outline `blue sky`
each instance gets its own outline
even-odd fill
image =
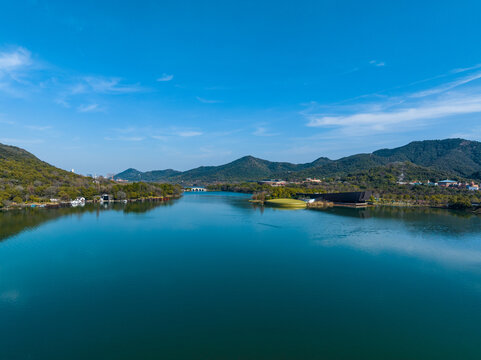
[[[0,1],[0,142],[23,147],[56,166],[84,173],[114,173],[132,167],[142,170],[172,168],[183,170],[202,165],[218,165],[248,154],[274,161],[309,162],[321,156],[337,158],[355,153],[402,145],[414,140],[460,137],[481,141],[481,27],[479,20],[481,5],[479,1],[285,1],[81,1]]]

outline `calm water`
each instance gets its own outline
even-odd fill
[[[481,359],[481,217],[437,211],[387,209],[380,210],[333,209],[326,211],[254,209],[243,194],[210,193],[206,194],[188,194],[181,199],[167,205],[138,204],[108,209],[88,208],[0,213],[0,359],[382,359]]]

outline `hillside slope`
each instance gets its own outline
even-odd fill
[[[9,186],[17,186],[22,187],[34,184],[38,186],[50,184],[51,185],[73,185],[85,181],[85,177],[60,169],[40,160],[32,154],[24,150],[17,147],[0,144],[0,184],[2,187]]]
[[[96,196],[105,193],[113,195],[117,199],[135,199],[180,194],[180,187],[168,184],[150,184],[140,183],[118,184],[106,179],[99,179],[95,180],[63,170],[42,161],[29,152],[16,147],[0,144],[0,208],[29,203],[47,202],[52,198],[68,201],[77,197],[81,196],[91,200]]]
[[[401,147],[393,149],[384,149],[373,152],[373,155],[385,159],[389,162],[402,161],[409,161],[421,166],[432,167],[441,170],[452,172],[464,177],[471,177],[473,173],[481,171],[481,143],[462,139],[447,139],[445,140],[417,141]]]

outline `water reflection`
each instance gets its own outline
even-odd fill
[[[473,233],[479,233],[481,230],[481,216],[468,211],[455,211],[443,209],[425,208],[410,208],[388,207],[374,207],[372,208],[359,209],[347,208],[332,208],[322,211],[325,213],[339,216],[366,219],[373,218],[388,221],[397,222],[401,221],[406,227],[406,229],[418,233],[429,233],[436,232],[444,234],[459,235]]]
[[[320,210],[306,210],[296,216],[297,220],[316,242],[326,247],[345,246],[374,254],[387,253],[395,253],[405,256],[432,261],[445,265],[463,267],[467,269],[479,271],[481,263],[481,235],[481,216],[475,214],[468,211],[453,211],[444,209],[424,208],[376,207],[360,209],[339,207]],[[252,211],[269,212],[269,216],[277,216],[273,213],[279,209],[267,208],[248,202],[248,198],[241,198],[226,198],[222,200],[233,206]],[[268,226],[264,221],[257,224]]]
[[[326,239],[318,240],[318,243],[326,247],[339,246],[347,246],[375,254],[386,252],[397,253],[402,255],[435,261],[447,265],[454,265],[472,269],[472,270],[481,271],[481,243],[476,240],[470,242],[448,241],[444,239],[435,239],[419,236],[420,237],[397,236],[386,236],[384,234],[381,236],[359,236],[339,237],[335,239]]]
[[[81,216],[87,213],[96,213],[98,217],[102,211],[120,211],[129,214],[139,214],[146,213],[158,207],[165,206],[172,206],[176,200],[171,200],[162,202],[157,201],[153,202],[149,201],[139,202],[135,202],[124,204],[119,203],[101,204],[88,204],[83,207],[73,207],[53,209],[37,208],[27,208],[19,210],[4,211],[0,213],[0,242],[27,230],[32,230],[47,222],[55,220],[63,217],[76,215]]]
[[[324,214],[339,217],[349,218],[349,220],[341,221],[335,233],[326,234],[321,230],[313,234],[317,242],[325,247],[346,246],[374,254],[387,253],[395,253],[405,256],[438,262],[444,265],[461,267],[471,270],[479,271],[481,263],[481,232],[481,217],[465,212],[456,212],[440,209],[400,208],[370,208],[366,209],[332,208],[324,212]]]

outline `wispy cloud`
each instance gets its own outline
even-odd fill
[[[164,141],[172,140],[180,137],[185,138],[195,137],[203,135],[205,133],[197,129],[187,128],[174,128],[176,127],[166,128],[139,127],[133,126],[128,126],[123,128],[115,128],[111,129],[113,133],[119,134],[118,137],[109,138],[109,140],[127,139],[131,140],[136,139],[152,139]]]
[[[16,123],[13,121],[4,119],[0,119],[0,124],[14,125]]]
[[[99,106],[99,105],[94,103],[94,104],[85,105],[85,104],[78,106],[77,110],[82,113],[93,112],[98,112],[103,111]]]
[[[223,102],[221,100],[217,100],[201,98],[202,97],[197,96],[196,98],[199,102],[207,104],[214,104]]]
[[[368,64],[370,64],[377,67],[382,67],[386,65],[385,62],[376,60],[372,60],[368,62],[370,63]]]
[[[368,98],[358,98],[354,104],[331,105],[322,106],[310,103],[308,109],[300,113],[307,119],[307,126],[313,127],[342,130],[342,134],[388,132],[393,133],[428,125],[434,120],[471,114],[481,113],[481,88],[469,84],[481,78],[481,72],[474,73],[448,81],[443,84],[422,90],[394,96],[376,97],[374,101]],[[478,65],[470,68],[458,69],[450,74],[459,74],[477,69]],[[452,91],[461,86],[467,86],[463,91]]]
[[[269,130],[264,127],[257,127],[255,131],[252,134],[252,135],[257,136],[262,136],[266,137],[277,136],[280,134],[278,133],[267,131]]]
[[[138,83],[130,83],[119,77],[95,75],[73,75],[71,71],[67,71],[36,59],[28,49],[20,46],[0,50],[0,92],[16,98],[27,98],[32,95],[36,97],[44,95],[52,99],[55,103],[64,107],[76,109],[81,112],[88,111],[100,111],[99,107],[95,108],[83,105],[87,96],[94,95],[98,97],[102,95],[118,95],[135,93],[147,90]]]
[[[309,116],[308,126],[315,127],[319,127],[340,126],[344,127],[353,126],[367,126],[374,130],[382,131],[387,129],[393,125],[401,123],[431,119],[439,118],[457,115],[481,112],[481,95],[477,96],[473,96],[456,99],[442,99],[410,107],[406,107],[373,112],[359,113],[342,116],[319,116],[313,115]]]
[[[31,57],[31,53],[26,49],[22,47],[15,47],[17,48],[10,49],[6,51],[0,52],[0,91],[12,97],[19,98],[25,97],[25,92],[23,87],[31,85],[25,80],[26,73],[33,64],[33,61]]]
[[[439,86],[412,94],[411,97],[424,97],[437,94],[442,93],[460,86],[471,82],[481,78],[481,72],[477,72],[475,73],[455,80]],[[470,69],[464,69],[463,72],[468,70]],[[462,71],[457,71],[460,72]]]
[[[0,142],[5,144],[18,145],[18,146],[23,145],[27,145],[43,143],[44,141],[43,139],[39,139],[37,138],[33,139],[13,138],[0,138]]]
[[[105,137],[104,139],[108,141],[119,141],[136,142],[143,141],[145,138],[146,137],[136,136],[127,137],[123,136],[118,136],[120,137]]]
[[[24,129],[25,128],[29,130],[36,131],[45,131],[53,128],[51,127],[53,126],[46,126],[28,125],[24,125]]]
[[[83,79],[84,83],[78,84],[76,89],[77,93],[86,91],[91,90],[100,93],[121,94],[138,92],[143,90],[139,84],[123,84],[121,78],[109,78],[94,76],[88,76]],[[86,84],[89,87],[82,87]]]
[[[480,68],[481,68],[481,64],[477,64],[470,67],[462,68],[453,69],[451,72],[452,73],[457,73],[469,71],[474,70]]]
[[[57,104],[62,106],[66,108],[70,108],[71,106],[69,102],[63,97],[59,97],[53,100]]]
[[[32,64],[31,54],[26,48],[18,47],[10,51],[0,52],[0,73],[11,72],[25,67]]]
[[[168,136],[162,135],[151,135],[151,138],[157,140],[166,141],[170,138]]]
[[[192,137],[199,136],[203,135],[203,133],[199,131],[181,131],[177,133],[178,136],[183,137]]]
[[[174,75],[173,74],[169,74],[163,73],[162,76],[157,79],[158,82],[166,82],[171,81],[174,77]]]

